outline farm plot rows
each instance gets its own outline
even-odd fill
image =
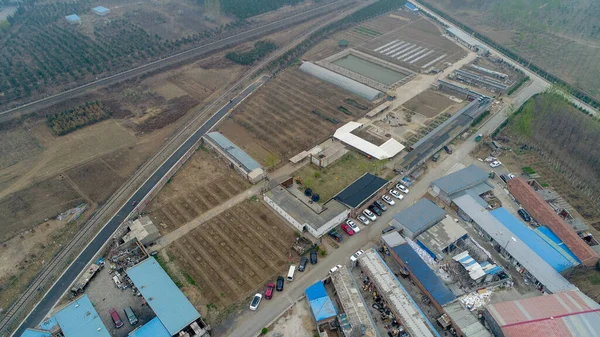
[[[286,267],[294,254],[290,248],[295,238],[295,232],[262,203],[254,201],[246,201],[195,229],[166,248],[169,255],[174,257],[177,268],[187,273],[200,293],[194,304],[199,308],[212,304],[222,308],[245,298],[269,281],[273,281]]]
[[[289,70],[282,73],[275,79],[264,87],[255,95],[235,110],[230,120],[220,127],[220,131],[232,140],[240,136],[230,132],[227,123],[235,123],[244,128],[268,151],[275,154],[283,159],[289,158],[301,151],[311,147],[330,136],[333,131],[348,121],[362,117],[373,105],[369,102],[357,97],[352,97],[362,105],[367,106],[368,110],[361,110],[345,103],[343,100],[352,96],[333,86],[322,82],[297,70]],[[337,109],[341,104],[353,114],[349,116]],[[235,142],[243,147],[243,142]]]

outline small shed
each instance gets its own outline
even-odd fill
[[[65,18],[69,24],[73,25],[77,24],[81,24],[81,19],[79,16],[75,14],[70,14],[72,15],[65,16]]]
[[[336,319],[337,313],[336,309],[331,299],[328,295],[322,281],[319,281],[314,284],[305,290],[306,296],[308,301],[314,318],[317,326],[327,323]]]
[[[100,16],[104,16],[109,14],[110,13],[110,9],[107,8],[102,6],[99,6],[92,9],[94,13]]]

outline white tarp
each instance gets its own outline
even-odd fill
[[[405,148],[401,143],[392,138],[380,146],[378,146],[363,139],[351,133],[354,130],[362,126],[362,124],[357,122],[349,122],[335,131],[334,138],[335,138],[379,160],[391,158],[397,154]]]

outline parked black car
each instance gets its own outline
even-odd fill
[[[440,156],[439,152],[437,153],[436,153],[432,156],[432,160],[433,162],[437,162],[439,160]]]
[[[341,242],[342,240],[342,235],[341,235],[334,229],[332,229],[332,230],[328,232],[328,235],[337,242]]]
[[[387,208],[384,203],[378,200],[377,200],[373,202],[375,203],[374,204],[383,211],[385,212],[387,209]]]
[[[304,256],[302,256],[300,260],[299,267],[298,266],[298,271],[303,272],[305,271],[308,260],[308,258]]]
[[[524,221],[529,222],[531,221],[531,217],[529,213],[524,209],[520,209],[519,208],[518,213]]]
[[[276,284],[276,290],[279,291],[283,291],[284,287],[284,277],[282,276],[278,276]]]
[[[445,153],[452,154],[453,151],[452,150],[451,146],[447,145],[443,147],[445,148],[443,149],[447,152]]]
[[[369,206],[368,209],[377,215],[377,216],[381,216],[382,214],[382,210],[374,204],[373,204]]]
[[[502,174],[499,176],[502,181],[504,181],[504,183],[508,183],[506,182],[510,179],[509,178],[506,174]]]
[[[317,254],[316,250],[312,250],[310,253],[310,260],[311,264],[317,264],[318,261]]]

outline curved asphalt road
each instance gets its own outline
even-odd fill
[[[135,208],[132,203],[143,199],[161,179],[193,145],[215,125],[227,112],[261,86],[269,78],[265,76],[260,80],[255,82],[244,90],[231,101],[226,104],[220,109],[178,148],[144,183],[99,232],[82,252],[60,277],[12,336],[20,336],[28,328],[34,328],[43,320],[45,316],[59,300],[62,295],[103,245],[112,235],[119,226]]]

